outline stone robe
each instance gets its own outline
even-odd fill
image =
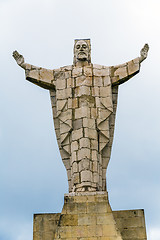
[[[122,65],[108,67],[87,63],[82,66],[74,65],[62,67],[58,69],[52,70],[37,67],[27,64],[26,73],[26,79],[46,89],[50,90],[51,101],[53,113],[54,124],[59,148],[64,165],[67,171],[69,187],[69,192],[82,191],[106,191],[106,171],[110,157],[114,131],[118,91],[118,86],[132,77],[140,71],[140,63],[139,58],[135,59]]]

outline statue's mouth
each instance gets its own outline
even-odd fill
[[[79,52],[78,55],[86,55],[86,53],[84,52]]]

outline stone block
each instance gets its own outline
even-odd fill
[[[99,138],[101,143],[106,143],[107,139],[106,138],[103,134],[100,134]]]
[[[109,87],[100,87],[100,96],[105,98],[106,97],[111,95],[111,92]]]
[[[93,172],[93,182],[95,183],[99,182],[99,174],[97,172]]]
[[[119,76],[115,76],[111,78],[112,86],[114,86],[118,85],[119,81]]]
[[[121,79],[124,78],[128,76],[127,69],[126,65],[125,67],[121,67],[116,70],[114,74],[114,76],[118,76],[120,80]]]
[[[106,86],[110,85],[111,81],[111,80],[110,76],[106,76],[104,77],[103,78],[103,82],[104,86]]]
[[[102,70],[100,69],[102,69],[102,65],[97,64],[93,64],[93,68],[98,69]]]
[[[81,87],[76,87],[75,90],[75,96],[78,97],[82,96],[83,95],[90,95],[90,87],[86,86],[79,86]]]
[[[93,68],[93,75],[96,76],[100,77],[105,76],[109,76],[109,68],[103,68],[99,69],[97,68]]]
[[[72,141],[75,141],[83,137],[83,129],[79,129],[77,130],[73,130],[72,133]]]
[[[69,158],[69,154],[65,151],[62,149],[60,149],[60,152],[62,159],[68,159]]]
[[[87,138],[81,138],[79,141],[79,145],[80,149],[83,148],[90,148],[90,140]]]
[[[66,207],[63,207],[62,214],[74,214],[72,215],[78,214],[78,204],[73,202],[74,203],[65,204]],[[64,210],[65,208],[65,212]]]
[[[87,212],[88,214],[93,213],[95,213],[96,215],[97,211],[97,206],[95,202],[95,196],[92,196],[93,200],[89,197],[88,201],[86,202],[88,202],[87,207]]]
[[[92,168],[93,172],[98,172],[98,162],[97,161],[93,161],[93,170]],[[94,173],[93,176],[94,178]]]
[[[96,77],[95,75],[94,80],[94,87],[99,87],[103,86],[103,82],[102,77]]]
[[[80,195],[75,195],[74,197],[74,201],[77,203],[87,202],[87,195],[79,194]]]
[[[92,76],[93,74],[92,73],[92,69],[89,65],[89,67],[85,66],[87,67],[84,67],[83,71],[84,69],[84,75],[87,76]]]
[[[90,170],[90,160],[86,159],[83,159],[79,162],[78,167],[79,165],[79,170],[80,172],[84,170]]]
[[[91,118],[96,119],[97,117],[97,109],[95,108],[91,108]]]
[[[65,79],[71,78],[72,71],[70,70],[71,71],[67,71],[63,72],[65,73]]]
[[[73,162],[71,170],[71,174],[73,174],[78,172],[78,167],[77,162]]]
[[[74,120],[73,123],[73,128],[74,130],[79,129],[83,127],[83,120],[81,119],[76,119],[78,120]],[[76,111],[78,110],[80,109],[76,109]]]
[[[102,69],[94,68],[93,69],[93,75],[98,77],[102,77]]]
[[[93,150],[97,150],[98,152],[98,144],[97,140],[95,140],[91,139],[91,149]]]
[[[76,184],[80,183],[80,178],[79,173],[73,173],[73,177],[71,178],[73,178],[73,182]]]
[[[86,118],[90,118],[90,109],[89,108],[84,106],[84,107],[79,108],[75,109],[75,119]]]
[[[86,236],[87,236],[88,231],[87,230],[87,226],[80,226],[78,223],[78,226],[77,226],[75,231],[72,236],[77,236],[77,238],[81,238],[80,239]]]
[[[51,83],[51,80],[52,82],[54,78],[53,74],[53,70],[50,70],[42,68],[41,70],[40,68],[40,79],[46,82]]]
[[[77,153],[75,152],[71,152],[71,164],[74,164],[72,163],[77,161]]]
[[[139,63],[135,63],[134,61],[130,61],[129,63],[128,61],[128,71],[129,75],[136,74],[134,73],[138,72],[140,67],[139,68]]]
[[[72,77],[77,77],[82,75],[82,68],[80,67],[74,67],[72,71]]]
[[[86,86],[91,87],[92,85],[92,77],[80,76],[81,77],[77,77],[76,80],[76,87],[81,86]]]
[[[91,129],[85,128],[84,130],[84,134],[86,138],[97,140],[98,135],[97,137],[97,131],[93,129]]]
[[[72,95],[72,89],[70,88],[65,88],[67,89],[58,90],[57,93],[57,99],[63,99],[70,98]]]
[[[91,239],[95,239],[92,237],[102,237],[103,235],[102,226],[93,225],[89,225],[88,227],[87,225],[88,233],[88,238]]]
[[[67,84],[67,88],[75,87],[74,86],[74,79],[73,78],[69,78],[66,80]]]
[[[61,67],[59,68],[63,71],[71,71],[72,69],[72,65],[70,65]]]
[[[88,225],[86,226],[91,225],[95,226],[96,224],[96,215],[92,214],[88,215],[89,214],[79,214],[78,223],[78,225],[83,226]]]
[[[103,234],[103,238],[104,236],[108,237],[112,237],[114,239],[115,237],[115,240],[118,235],[116,231],[116,224],[114,225],[109,224],[111,225],[103,225],[102,228]]]
[[[114,226],[115,222],[116,221],[114,221],[112,213],[104,214],[106,213],[99,213],[97,216],[97,225],[100,225],[98,224],[103,225],[110,225],[112,222]]]
[[[147,239],[145,226],[144,211],[140,209],[141,210],[132,210],[114,211],[113,214],[115,219],[118,227],[122,235],[123,239],[144,240],[146,240]]]
[[[33,79],[40,80],[40,76],[39,71],[38,69],[34,70],[27,70],[26,73],[26,78],[28,78],[28,77]]]
[[[72,236],[72,231],[74,228],[74,226],[68,226],[66,229],[66,226],[61,226],[59,229],[58,235],[56,232],[55,240],[56,239],[65,239],[73,237]]]
[[[57,111],[62,111],[62,110],[65,106],[67,103],[67,101],[65,100],[59,100],[57,104]]]
[[[92,88],[92,96],[94,96],[97,97],[95,96],[99,97],[100,96],[99,93],[99,87],[96,87]]]
[[[25,67],[25,69],[28,70],[34,69],[33,65],[27,64],[26,62]]]
[[[52,240],[54,238],[56,230],[60,216],[59,212],[58,214],[36,214],[34,215],[33,234],[33,239],[36,240],[46,240],[44,239]],[[47,237],[49,238],[46,238]]]
[[[67,170],[71,169],[70,168],[70,163],[69,159],[64,159],[63,162],[64,165]]]
[[[97,210],[98,216],[100,213],[104,213],[102,214],[107,213],[111,213],[110,205],[106,204],[103,200],[101,203],[100,201],[97,205]]]
[[[60,123],[60,134],[62,135],[64,133],[68,133],[70,129],[70,125],[69,127],[68,125],[64,123]]]
[[[79,146],[77,141],[73,141],[71,144],[71,152],[77,151]]]
[[[108,165],[109,161],[110,158],[107,158],[103,157],[102,166],[105,170],[106,169]]]
[[[67,170],[67,175],[69,182],[71,179],[71,170]]]
[[[94,150],[92,150],[92,156],[91,157],[92,161],[97,161],[98,159],[98,151]]]
[[[96,125],[95,127],[95,119],[83,118],[83,127],[88,128],[90,128],[95,129]]]
[[[81,182],[87,182],[92,180],[92,173],[90,171],[86,170],[84,171],[83,171],[80,173],[81,177]]]
[[[106,177],[106,168],[102,168],[102,178],[105,179]]]
[[[77,226],[78,224],[78,215],[74,214],[75,215],[71,214],[65,214],[61,216],[60,223],[61,226]]]
[[[59,129],[60,128],[60,124],[58,118],[55,118],[54,120],[54,124],[55,130]]]
[[[109,119],[107,119],[105,120],[98,125],[99,130],[103,131],[107,131],[106,130],[109,129]],[[104,110],[104,114],[103,117],[105,115],[105,111]],[[109,134],[108,132],[107,136]],[[109,131],[110,130],[108,130],[108,131]]]
[[[73,109],[78,108],[78,99],[77,98],[73,98],[72,103],[72,107]]]
[[[69,98],[67,102],[67,108],[68,108],[72,109],[72,98]]]
[[[77,206],[77,210],[78,214],[86,214],[87,212],[87,206],[85,202],[80,202],[82,203],[78,203]]]
[[[78,161],[79,161],[83,159],[87,159],[85,158],[90,159],[91,155],[91,150],[87,148],[83,148],[79,150],[78,151]]]

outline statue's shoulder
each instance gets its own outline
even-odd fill
[[[59,70],[62,71],[71,71],[73,67],[73,65],[70,65],[61,67],[60,68]]]
[[[108,66],[101,65],[97,64],[93,64],[93,74],[96,76],[109,76],[110,74],[110,67]]]
[[[98,64],[93,64],[93,68],[98,69],[102,69],[104,67],[102,65]]]

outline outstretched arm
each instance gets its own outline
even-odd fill
[[[112,85],[114,86],[119,85],[127,81],[134,76],[140,71],[140,66],[141,62],[145,60],[147,57],[149,48],[148,44],[145,44],[143,48],[142,48],[140,53],[140,57],[136,58],[131,61],[127,62],[127,63],[116,66],[111,67],[111,73]]]
[[[13,54],[13,56],[16,61],[18,65],[24,69],[25,69],[26,79],[31,82],[37,85],[46,89],[55,89],[54,79],[53,70],[50,70],[38,67],[25,63],[24,57],[16,51],[14,51]]]

